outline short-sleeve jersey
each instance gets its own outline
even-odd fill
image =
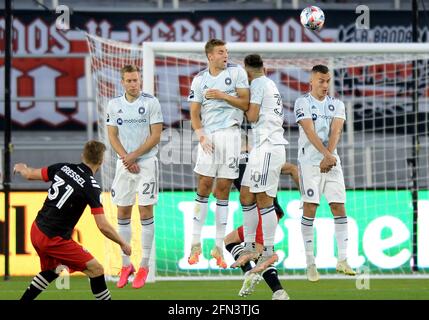
[[[262,76],[252,80],[250,88],[250,103],[259,105],[260,110],[259,113],[259,117],[257,122],[251,123],[254,146],[258,146],[268,139],[273,145],[285,145],[289,143],[284,137],[284,133],[283,124],[284,120],[283,115],[283,105],[281,96],[275,83],[270,79],[265,76]]]
[[[236,124],[240,126],[243,120],[243,111],[230,105],[226,101],[217,99],[205,99],[205,92],[209,89],[217,89],[235,97],[238,96],[236,89],[249,88],[248,80],[246,72],[241,66],[234,64],[227,64],[227,67],[215,77],[211,75],[208,68],[198,73],[193,80],[188,100],[190,102],[197,102],[201,104],[201,115],[202,125],[206,133],[211,133],[218,130],[230,127]]]
[[[118,129],[119,139],[126,152],[129,153],[134,151],[144,143],[150,135],[150,125],[158,123],[163,123],[163,118],[160,104],[157,98],[151,95],[144,93],[142,93],[139,98],[131,103],[126,100],[125,94],[110,100],[108,104],[106,123],[109,126],[116,126]],[[150,158],[156,155],[158,151],[158,144],[149,151],[138,158],[140,160]]]
[[[88,204],[91,208],[92,214],[103,214],[103,207],[101,201],[101,188],[93,176],[92,170],[83,163],[78,164],[64,163],[58,163],[50,166],[42,168],[42,174],[43,180],[52,182],[43,206],[36,218],[36,222],[40,230],[44,232],[49,238],[59,236],[65,239],[70,239],[73,230]]]
[[[328,96],[322,101],[315,99],[309,92],[296,100],[294,108],[295,117],[297,123],[304,119],[312,119],[316,133],[326,147],[328,146],[331,123],[334,118],[346,119],[344,103],[338,99]],[[319,165],[324,156],[319,152],[308,139],[302,127],[299,125],[298,156],[298,161],[302,164],[306,164]],[[340,160],[336,148],[333,153],[339,163]]]

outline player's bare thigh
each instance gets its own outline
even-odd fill
[[[85,273],[89,278],[92,278],[100,276],[104,274],[104,269],[102,265],[94,258],[86,263],[86,269],[81,272]]]

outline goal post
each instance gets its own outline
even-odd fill
[[[347,119],[343,136],[338,146],[344,172],[347,192],[346,210],[349,217],[349,261],[352,267],[383,275],[411,275],[416,256],[420,274],[425,274],[429,268],[429,231],[429,179],[427,171],[429,164],[429,145],[427,115],[429,111],[429,44],[353,43],[227,43],[230,61],[243,65],[244,56],[253,53],[261,54],[269,77],[275,81],[283,98],[285,136],[290,144],[287,149],[287,161],[297,164],[298,128],[294,121],[293,104],[297,97],[307,92],[311,67],[316,64],[327,64],[332,72],[332,92],[345,103]],[[119,68],[126,63],[134,63],[142,68],[143,90],[156,96],[160,101],[165,123],[160,144],[160,199],[155,209],[156,279],[199,279],[240,276],[241,271],[232,269],[220,270],[210,258],[209,251],[214,242],[214,222],[215,200],[210,196],[208,217],[202,233],[203,255],[198,265],[188,266],[186,259],[189,252],[196,182],[193,169],[198,141],[191,128],[187,97],[193,77],[208,65],[203,42],[185,43],[145,42],[140,46],[117,42],[88,35],[97,99],[99,137],[106,142],[104,112],[108,99],[122,93],[119,78]],[[275,247],[279,256],[277,267],[281,276],[300,276],[304,274],[305,262],[300,227],[300,193],[287,176],[280,179],[279,201],[286,213],[276,231]],[[322,200],[315,222],[316,238],[316,262],[322,275],[329,276],[335,272],[336,254],[333,219],[326,201]],[[231,193],[227,230],[232,230],[242,223],[238,192],[234,189]],[[115,163],[108,162],[103,166],[102,179],[107,202]],[[106,249],[111,257],[117,257],[117,248],[107,244]],[[418,200],[418,218],[413,220],[413,202]],[[413,250],[413,234],[417,235],[417,255]],[[231,254],[223,250],[229,266],[232,262]],[[120,261],[110,258],[109,265],[119,265]],[[416,67],[418,71],[418,87],[413,76]],[[415,93],[418,97],[417,109],[413,108]],[[409,161],[413,156],[413,149],[418,151],[415,161]],[[418,186],[418,192],[412,192],[413,184]],[[417,136],[418,145],[413,145],[413,138]]]

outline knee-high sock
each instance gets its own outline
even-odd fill
[[[313,226],[314,218],[310,218],[308,217],[302,216],[301,225],[301,230],[304,243],[304,244],[306,259],[307,266],[311,265],[315,263],[314,254],[314,233]]]
[[[118,218],[118,234],[128,243],[130,243],[131,239],[132,232],[131,229],[130,219],[122,219]],[[126,266],[130,265],[130,256],[124,254],[121,249],[122,266]]]
[[[242,245],[239,243],[231,243],[225,246],[228,251],[230,252],[236,262],[241,253],[244,249]],[[244,273],[252,269],[250,262],[246,262],[245,264],[241,266],[241,268],[243,272]]]
[[[220,200],[218,199],[216,203],[216,246],[220,248],[221,250],[223,247],[223,242],[225,235],[226,228],[228,215],[228,200]]]
[[[336,240],[337,242],[338,256],[338,260],[342,261],[346,259],[347,257],[348,232],[348,225],[347,218],[348,217],[345,216],[341,217],[334,217],[335,233]]]
[[[111,296],[110,292],[107,287],[104,276],[104,274],[93,278],[90,278],[90,282],[92,293],[93,293],[96,300],[111,300]]]
[[[46,290],[46,289],[51,282],[55,280],[58,276],[53,270],[47,270],[41,272],[35,276],[30,284],[30,285],[26,290],[21,298],[21,300],[25,301],[34,300],[42,291]]]
[[[264,250],[263,255],[270,255],[274,254],[274,245],[275,233],[278,223],[277,216],[275,212],[274,206],[270,206],[268,207],[260,209],[262,221],[262,227],[264,243]]]
[[[193,221],[193,225],[192,244],[196,244],[201,242],[201,231],[203,226],[204,226],[207,215],[208,209],[208,197],[201,196],[197,194],[195,201],[194,214]]]
[[[245,247],[246,250],[250,250],[255,242],[256,236],[256,232],[259,220],[258,208],[255,203],[248,206],[242,204],[243,218],[243,228]]]
[[[151,252],[154,235],[154,217],[149,218],[141,220],[142,229],[141,233],[142,255],[142,259],[140,264],[140,268],[141,267],[147,268],[148,266]]]

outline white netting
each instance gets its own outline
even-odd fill
[[[339,146],[345,177],[348,201],[346,207],[349,218],[349,263],[356,268],[365,268],[376,273],[410,273],[413,259],[413,199],[417,199],[413,186],[418,186],[419,230],[416,240],[418,247],[418,264],[421,271],[429,267],[429,208],[428,142],[429,80],[428,53],[393,53],[318,53],[313,50],[304,53],[274,52],[267,51],[266,45],[255,43],[250,53],[260,53],[264,59],[268,74],[277,84],[282,95],[284,106],[286,137],[290,143],[287,153],[287,160],[296,164],[298,131],[294,122],[293,105],[296,98],[309,90],[309,69],[319,63],[328,65],[333,72],[332,92],[345,102],[348,120]],[[154,69],[155,95],[161,103],[165,124],[160,146],[160,199],[155,211],[156,231],[156,264],[157,276],[186,276],[239,275],[240,271],[229,269],[220,271],[208,254],[215,238],[214,219],[215,204],[211,196],[209,204],[210,211],[203,232],[203,258],[197,265],[189,266],[186,261],[190,248],[193,207],[196,185],[193,169],[197,141],[191,129],[187,97],[193,77],[207,65],[202,45],[200,51],[186,50],[188,44],[184,43],[180,53],[176,50],[156,52]],[[122,93],[119,70],[125,63],[133,63],[144,68],[143,47],[110,41],[92,36],[88,36],[97,91],[97,103],[99,114],[99,135],[107,144],[104,109],[109,99]],[[276,236],[276,248],[280,258],[277,266],[280,274],[302,274],[305,263],[300,227],[299,193],[289,178],[282,176],[279,200],[286,214],[278,228]],[[327,205],[324,201],[318,211],[315,223],[316,235],[317,264],[323,273],[334,272],[336,251],[333,222]],[[230,198],[228,231],[242,222],[237,192],[233,191]],[[103,188],[108,192],[114,173],[115,158],[112,152],[102,170]],[[108,264],[115,270],[120,264],[118,249],[108,244]],[[230,61],[242,64],[245,54],[229,49]],[[413,106],[413,95],[418,92],[417,110]],[[138,254],[139,235],[132,237]],[[419,80],[418,88],[414,87],[414,70]],[[230,255],[225,251],[229,263],[233,263]],[[114,223],[115,210],[112,206],[111,212]],[[139,228],[138,220],[134,224]]]

